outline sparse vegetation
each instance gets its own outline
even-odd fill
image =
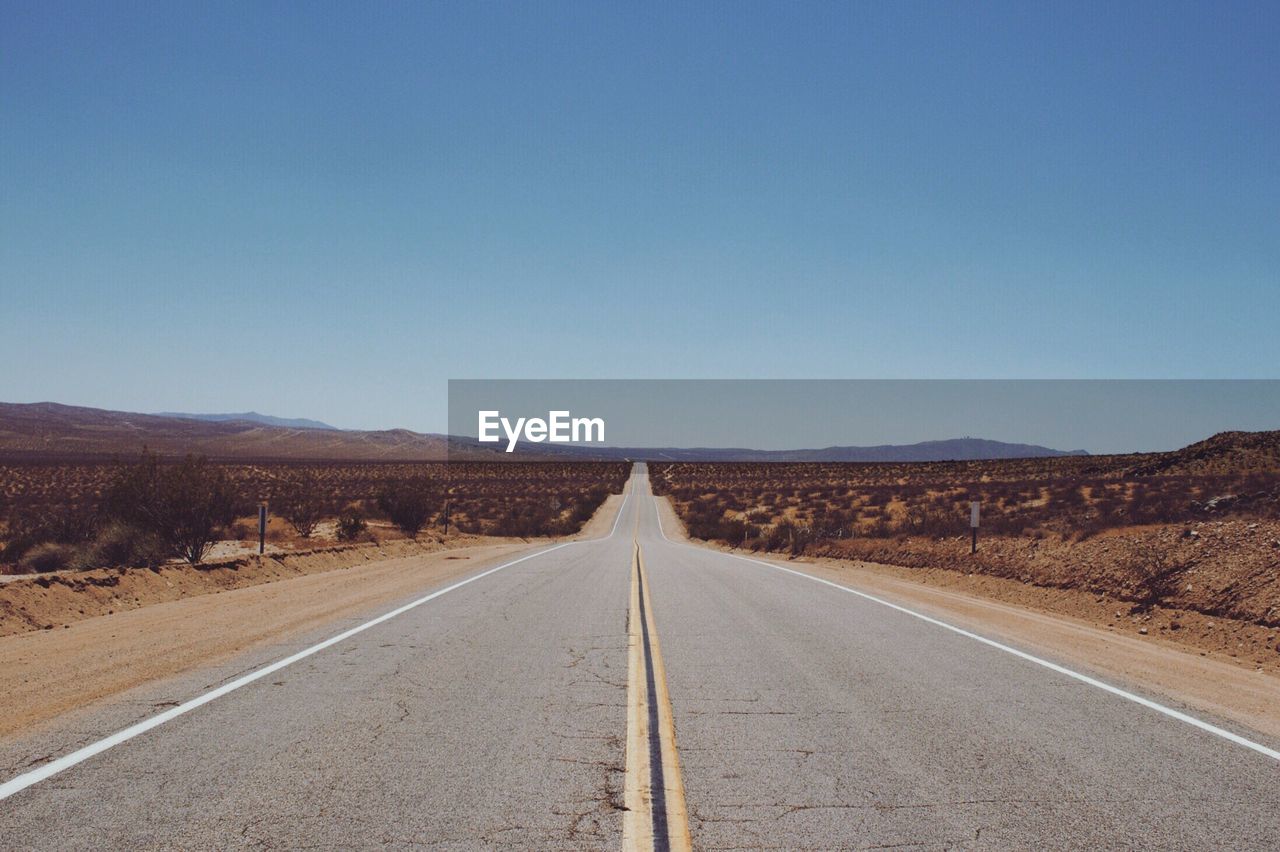
[[[0,529],[0,562],[13,566],[34,546],[48,542],[71,545],[77,552],[72,561],[76,567],[89,567],[100,556],[122,564],[152,564],[155,549],[145,541],[160,540],[166,559],[179,550],[150,518],[159,510],[153,486],[183,479],[178,470],[191,463],[226,487],[233,518],[218,512],[213,534],[244,541],[255,536],[254,506],[267,500],[273,517],[282,517],[302,540],[315,536],[325,521],[348,521],[325,528],[342,542],[369,537],[368,519],[385,519],[409,536],[438,521],[443,530],[445,504],[449,507],[449,529],[463,533],[520,536],[560,535],[576,532],[610,494],[620,492],[631,468],[625,463],[566,462],[336,463],[176,461],[147,455],[133,466],[114,462],[0,461],[0,500],[8,507],[5,526]],[[119,529],[109,533],[112,542],[96,542],[111,524],[121,524],[138,532],[136,554],[122,554]],[[197,548],[203,557],[214,538],[195,537],[179,554],[185,559]],[[386,528],[378,526],[375,535],[384,537]]]
[[[125,523],[116,521],[107,523],[98,533],[92,542],[80,548],[72,560],[72,567],[79,570],[89,570],[102,567],[149,567],[161,564],[169,557],[170,551],[156,535]]]
[[[437,499],[425,482],[417,481],[403,481],[395,483],[386,489],[378,498],[377,506],[406,537],[415,538],[432,516]]]
[[[1129,568],[1136,579],[1128,597],[1134,601],[1134,612],[1144,612],[1164,603],[1177,594],[1179,581],[1183,578],[1195,561],[1156,541],[1145,539],[1134,548],[1134,555],[1129,561]]]
[[[904,536],[938,538],[966,535],[970,500],[982,502],[982,528],[985,535],[1088,538],[1110,529],[1156,524],[1183,523],[1225,516],[1280,517],[1280,473],[1134,475],[1118,464],[1072,457],[984,462],[892,464],[784,463],[656,463],[650,466],[655,492],[671,496],[691,535],[757,549],[802,552],[809,543],[856,538],[891,539]]]
[[[283,518],[301,538],[310,538],[329,509],[328,501],[324,497],[320,484],[310,475],[303,473],[289,478],[279,489],[272,502],[271,510]]]
[[[24,569],[34,573],[44,573],[62,570],[70,566],[71,562],[75,555],[75,548],[70,545],[51,541],[41,543],[32,547],[22,556],[20,564]]]
[[[46,506],[14,508],[8,517],[4,548],[0,548],[0,561],[30,566],[35,563],[24,558],[28,552],[39,545],[50,544],[77,546],[91,539],[95,533],[97,524],[96,512],[84,505],[71,505],[60,510],[56,507]],[[41,564],[50,564],[46,558]]]
[[[348,542],[357,541],[367,533],[367,523],[362,513],[357,509],[348,509],[339,514],[336,525],[336,536],[339,541]]]
[[[103,506],[104,516],[155,536],[171,554],[193,564],[199,563],[216,538],[219,528],[231,522],[235,515],[235,493],[226,472],[206,459],[189,456],[178,464],[164,464],[154,455],[145,453],[137,463],[122,467],[108,490]]]

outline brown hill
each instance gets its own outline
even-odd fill
[[[1143,457],[1141,463],[1129,472],[1135,475],[1153,475],[1158,474],[1183,475],[1235,474],[1257,472],[1280,472],[1280,430],[1256,432],[1233,431],[1223,432],[1175,451],[1148,454]]]
[[[400,429],[376,431],[343,431],[279,427],[248,421],[207,421],[105,410],[44,402],[31,404],[0,403],[0,453],[11,455],[55,455],[61,457],[86,457],[135,454],[145,447],[162,455],[200,454],[223,459],[291,459],[361,461],[420,461],[444,459],[447,445],[443,436]]]

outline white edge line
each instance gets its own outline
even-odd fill
[[[569,541],[535,552],[487,570],[429,594],[300,651],[153,716],[30,771],[19,775],[0,785],[0,801],[29,787],[210,702],[371,628],[457,589],[516,564],[580,542]]]
[[[810,574],[761,560],[707,548],[709,552],[774,569],[846,592],[950,631],[1135,703],[1276,760],[1280,762],[1280,752],[1225,729],[1097,679],[951,624],[872,595]],[[682,545],[667,537],[663,530],[655,496],[655,514],[662,537],[671,544]]]
[[[608,538],[612,538],[616,531],[632,491],[631,487],[630,476],[624,488],[625,488],[624,498],[623,502],[619,508],[616,518]]]

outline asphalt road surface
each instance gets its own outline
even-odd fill
[[[1280,760],[1259,750],[1280,746],[1243,730],[1250,747],[955,631],[787,571],[666,539],[641,466],[611,536],[538,551],[520,562],[482,566],[473,579],[315,651],[315,644],[366,624],[377,612],[225,666],[170,682],[0,748],[0,846],[7,849],[397,847],[619,848],[623,843],[629,750],[629,700],[636,700],[635,643],[653,636],[659,695],[668,694],[678,760],[667,764],[665,814],[685,812],[694,848],[1280,848]],[[148,730],[103,744],[103,739],[164,711],[176,714]],[[634,631],[638,562],[643,561],[642,599],[652,630]],[[69,754],[75,762],[45,778],[29,775]],[[307,656],[259,676],[261,666],[301,653]],[[185,703],[231,686],[197,707]]]

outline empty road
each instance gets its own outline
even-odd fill
[[[1034,660],[872,599],[769,565],[669,540],[640,465],[610,536],[534,550],[517,560],[485,565],[465,581],[245,658],[239,665],[191,674],[0,747],[0,845],[7,849],[392,847],[481,848],[908,848],[1280,848],[1280,764],[1274,743],[1242,730],[1235,740]]]

